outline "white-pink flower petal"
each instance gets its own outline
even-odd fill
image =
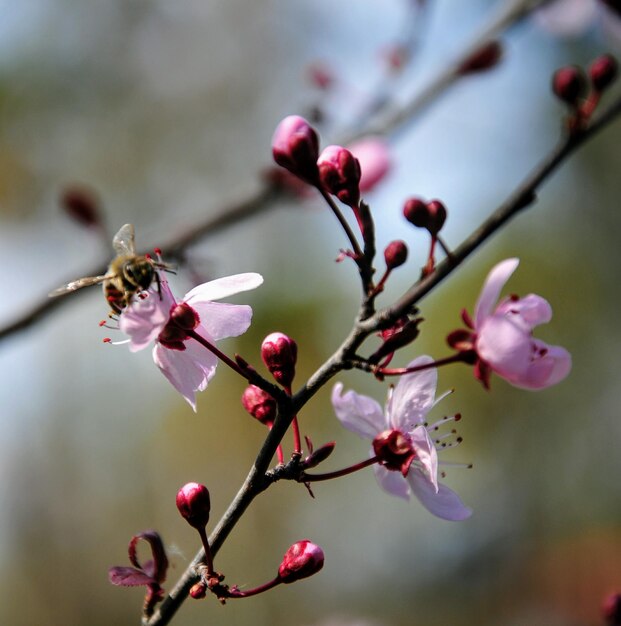
[[[443,484],[438,484],[438,491],[436,492],[432,484],[421,474],[417,472],[410,472],[406,478],[413,493],[428,511],[437,517],[450,521],[462,521],[468,518],[472,515],[472,511],[469,507],[465,506],[458,495]]]
[[[119,318],[119,327],[121,331],[128,335],[130,339],[129,348],[131,352],[136,352],[145,348],[154,341],[167,323],[171,307],[176,303],[166,280],[161,282],[159,289],[153,287],[139,297],[135,297],[129,306],[124,309]]]
[[[384,466],[377,464],[373,466],[375,476],[380,487],[390,494],[406,500],[410,500],[410,489],[408,483],[404,478],[401,473],[387,470]]]
[[[438,475],[438,458],[436,448],[425,427],[419,424],[410,434],[411,441],[416,455],[415,466],[411,467],[410,473],[418,471],[426,478],[437,492],[438,488],[437,473]]]
[[[169,381],[192,407],[196,412],[196,393],[204,390],[215,373],[218,361],[216,356],[195,341],[187,341],[185,350],[179,350],[167,349],[157,342],[153,350],[153,358],[155,363]]]
[[[386,429],[386,422],[381,406],[373,398],[358,394],[351,390],[341,395],[343,388],[343,383],[336,383],[332,393],[332,403],[337,417],[343,426],[361,437],[373,440],[379,433]]]
[[[515,258],[510,258],[499,263],[492,269],[487,277],[478,300],[475,307],[474,320],[475,328],[478,329],[483,320],[491,314],[493,309],[499,298],[501,292],[504,286],[519,264],[519,259]]]
[[[190,306],[198,313],[200,320],[200,326],[205,329],[215,342],[228,337],[235,337],[241,335],[249,328],[252,318],[252,308],[247,305],[237,305],[225,303],[213,302],[199,302],[195,300]]]
[[[263,283],[263,278],[260,274],[254,273],[242,273],[216,279],[199,285],[186,294],[183,300],[193,307],[198,304],[219,299],[242,292],[254,289]]]
[[[387,415],[390,426],[399,430],[408,431],[424,421],[426,415],[434,405],[437,382],[437,371],[434,366],[426,369],[401,376],[391,396],[387,410]],[[406,367],[410,368],[433,363],[433,359],[428,356],[421,356],[410,362]]]

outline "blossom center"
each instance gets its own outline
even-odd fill
[[[168,321],[158,336],[157,340],[164,348],[182,351],[186,349],[184,342],[190,338],[189,331],[191,331],[199,325],[200,319],[197,313],[191,306],[184,302],[173,305],[171,309]]]
[[[416,457],[416,453],[408,436],[400,431],[395,429],[383,431],[373,439],[373,449],[381,464],[388,469],[392,471],[400,471],[404,477],[406,476],[412,463]]]

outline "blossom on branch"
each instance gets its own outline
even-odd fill
[[[475,375],[488,389],[491,373],[494,372],[516,387],[534,390],[546,388],[563,380],[571,371],[571,355],[561,346],[551,346],[532,336],[533,329],[538,325],[549,322],[552,316],[551,306],[546,300],[533,293],[522,298],[512,295],[497,302],[502,289],[519,264],[519,259],[513,258],[500,262],[489,273],[475,307],[474,319],[470,318],[466,311],[462,311],[462,317],[471,330],[456,330],[448,336],[448,344],[466,354],[471,353],[475,368]]]
[[[426,415],[444,395],[436,400],[437,368],[430,368],[403,375],[390,395],[384,411],[374,399],[351,391],[342,394],[343,386],[340,382],[335,385],[332,395],[332,403],[337,417],[345,428],[373,442],[372,453],[380,460],[374,467],[376,477],[381,487],[391,494],[408,500],[412,493],[434,515],[443,519],[454,521],[466,520],[472,512],[451,489],[438,482],[438,451],[457,445],[462,440],[455,437],[454,430],[443,436],[436,435],[442,425],[459,420],[459,415],[446,417],[433,424],[427,424]],[[430,356],[422,356],[409,363],[408,368],[434,363]]]
[[[251,306],[219,303],[213,301],[241,292],[253,289],[262,284],[263,278],[257,273],[244,273],[221,278],[198,285],[177,302],[165,278],[160,274],[158,284],[141,294],[120,314],[119,329],[128,335],[130,351],[135,352],[144,349],[154,341],[153,356],[154,362],[167,379],[196,411],[196,392],[204,390],[215,373],[218,360],[217,356],[191,336],[195,334],[212,346],[220,339],[238,336],[244,333],[251,323],[252,311]]]

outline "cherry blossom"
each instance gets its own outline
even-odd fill
[[[601,0],[554,0],[536,10],[533,17],[539,25],[550,33],[563,37],[576,37],[583,34],[594,26],[599,26],[610,39],[617,42],[621,41],[621,21],[619,17],[619,10],[611,7],[618,3]]]
[[[347,147],[354,156],[358,160],[361,172],[359,184],[359,190],[363,193],[369,192],[375,188],[388,174],[392,167],[390,148],[387,142],[383,139],[379,137],[367,137],[352,143]]]
[[[476,353],[475,375],[488,387],[490,375],[494,372],[516,387],[534,390],[546,388],[563,380],[571,371],[571,356],[563,347],[549,345],[533,337],[532,332],[536,326],[551,321],[552,311],[550,304],[538,295],[530,294],[522,298],[513,295],[497,302],[502,289],[519,264],[519,259],[513,258],[498,263],[488,275],[476,305],[473,321],[465,311],[462,316],[472,331],[457,331],[449,336],[449,344],[463,351],[472,350]]]
[[[240,292],[253,289],[262,284],[263,278],[257,273],[244,273],[221,278],[199,285],[186,294],[181,301],[177,302],[165,278],[160,274],[159,284],[142,293],[120,314],[119,329],[129,336],[129,349],[133,352],[141,350],[154,342],[153,355],[154,362],[167,379],[196,411],[196,392],[204,390],[215,373],[218,357],[190,335],[194,333],[213,346],[218,340],[243,334],[251,324],[252,312],[251,306],[212,302]]]
[[[432,514],[445,520],[458,521],[468,518],[472,512],[451,489],[438,482],[438,451],[454,446],[462,440],[455,437],[454,431],[442,436],[437,434],[442,425],[459,420],[459,415],[446,417],[433,424],[426,423],[427,414],[443,396],[436,400],[437,370],[432,367],[404,375],[389,396],[384,412],[375,400],[350,390],[343,394],[343,386],[340,382],[335,385],[332,395],[332,403],[337,417],[345,428],[373,442],[371,454],[379,457],[379,463],[374,465],[375,474],[381,488],[394,495],[408,500],[413,493]],[[422,355],[410,363],[409,368],[433,363],[433,358]]]

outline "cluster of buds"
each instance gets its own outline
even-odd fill
[[[420,198],[416,197],[412,197],[405,201],[403,208],[403,214],[406,220],[418,228],[426,229],[431,234],[431,241],[429,254],[427,263],[423,269],[423,276],[427,275],[433,271],[435,267],[434,255],[436,243],[439,241],[439,233],[445,223],[447,216],[447,211],[445,206],[440,200],[436,199],[427,202]],[[442,241],[440,241],[441,246],[444,247],[446,252],[448,253]]]
[[[589,66],[586,74],[579,66],[568,66],[561,68],[554,73],[552,81],[552,88],[555,95],[568,106],[571,113],[569,124],[569,130],[573,132],[584,128],[588,123],[603,93],[616,80],[618,73],[618,65],[615,59],[607,53],[595,59]]]
[[[272,141],[272,151],[275,162],[299,179],[317,188],[324,194],[333,195],[352,209],[363,234],[365,230],[365,223],[370,217],[365,214],[364,206],[361,202],[361,192],[369,191],[390,171],[390,158],[386,142],[378,137],[368,137],[354,143],[348,148],[337,145],[329,145],[319,155],[319,140],[317,132],[308,121],[296,114],[283,119],[276,128]]]
[[[441,201],[436,199],[426,202],[422,199],[417,197],[411,197],[404,203],[403,212],[405,219],[418,228],[422,228],[428,230],[432,237],[436,237],[446,221],[447,213],[445,206]]]

